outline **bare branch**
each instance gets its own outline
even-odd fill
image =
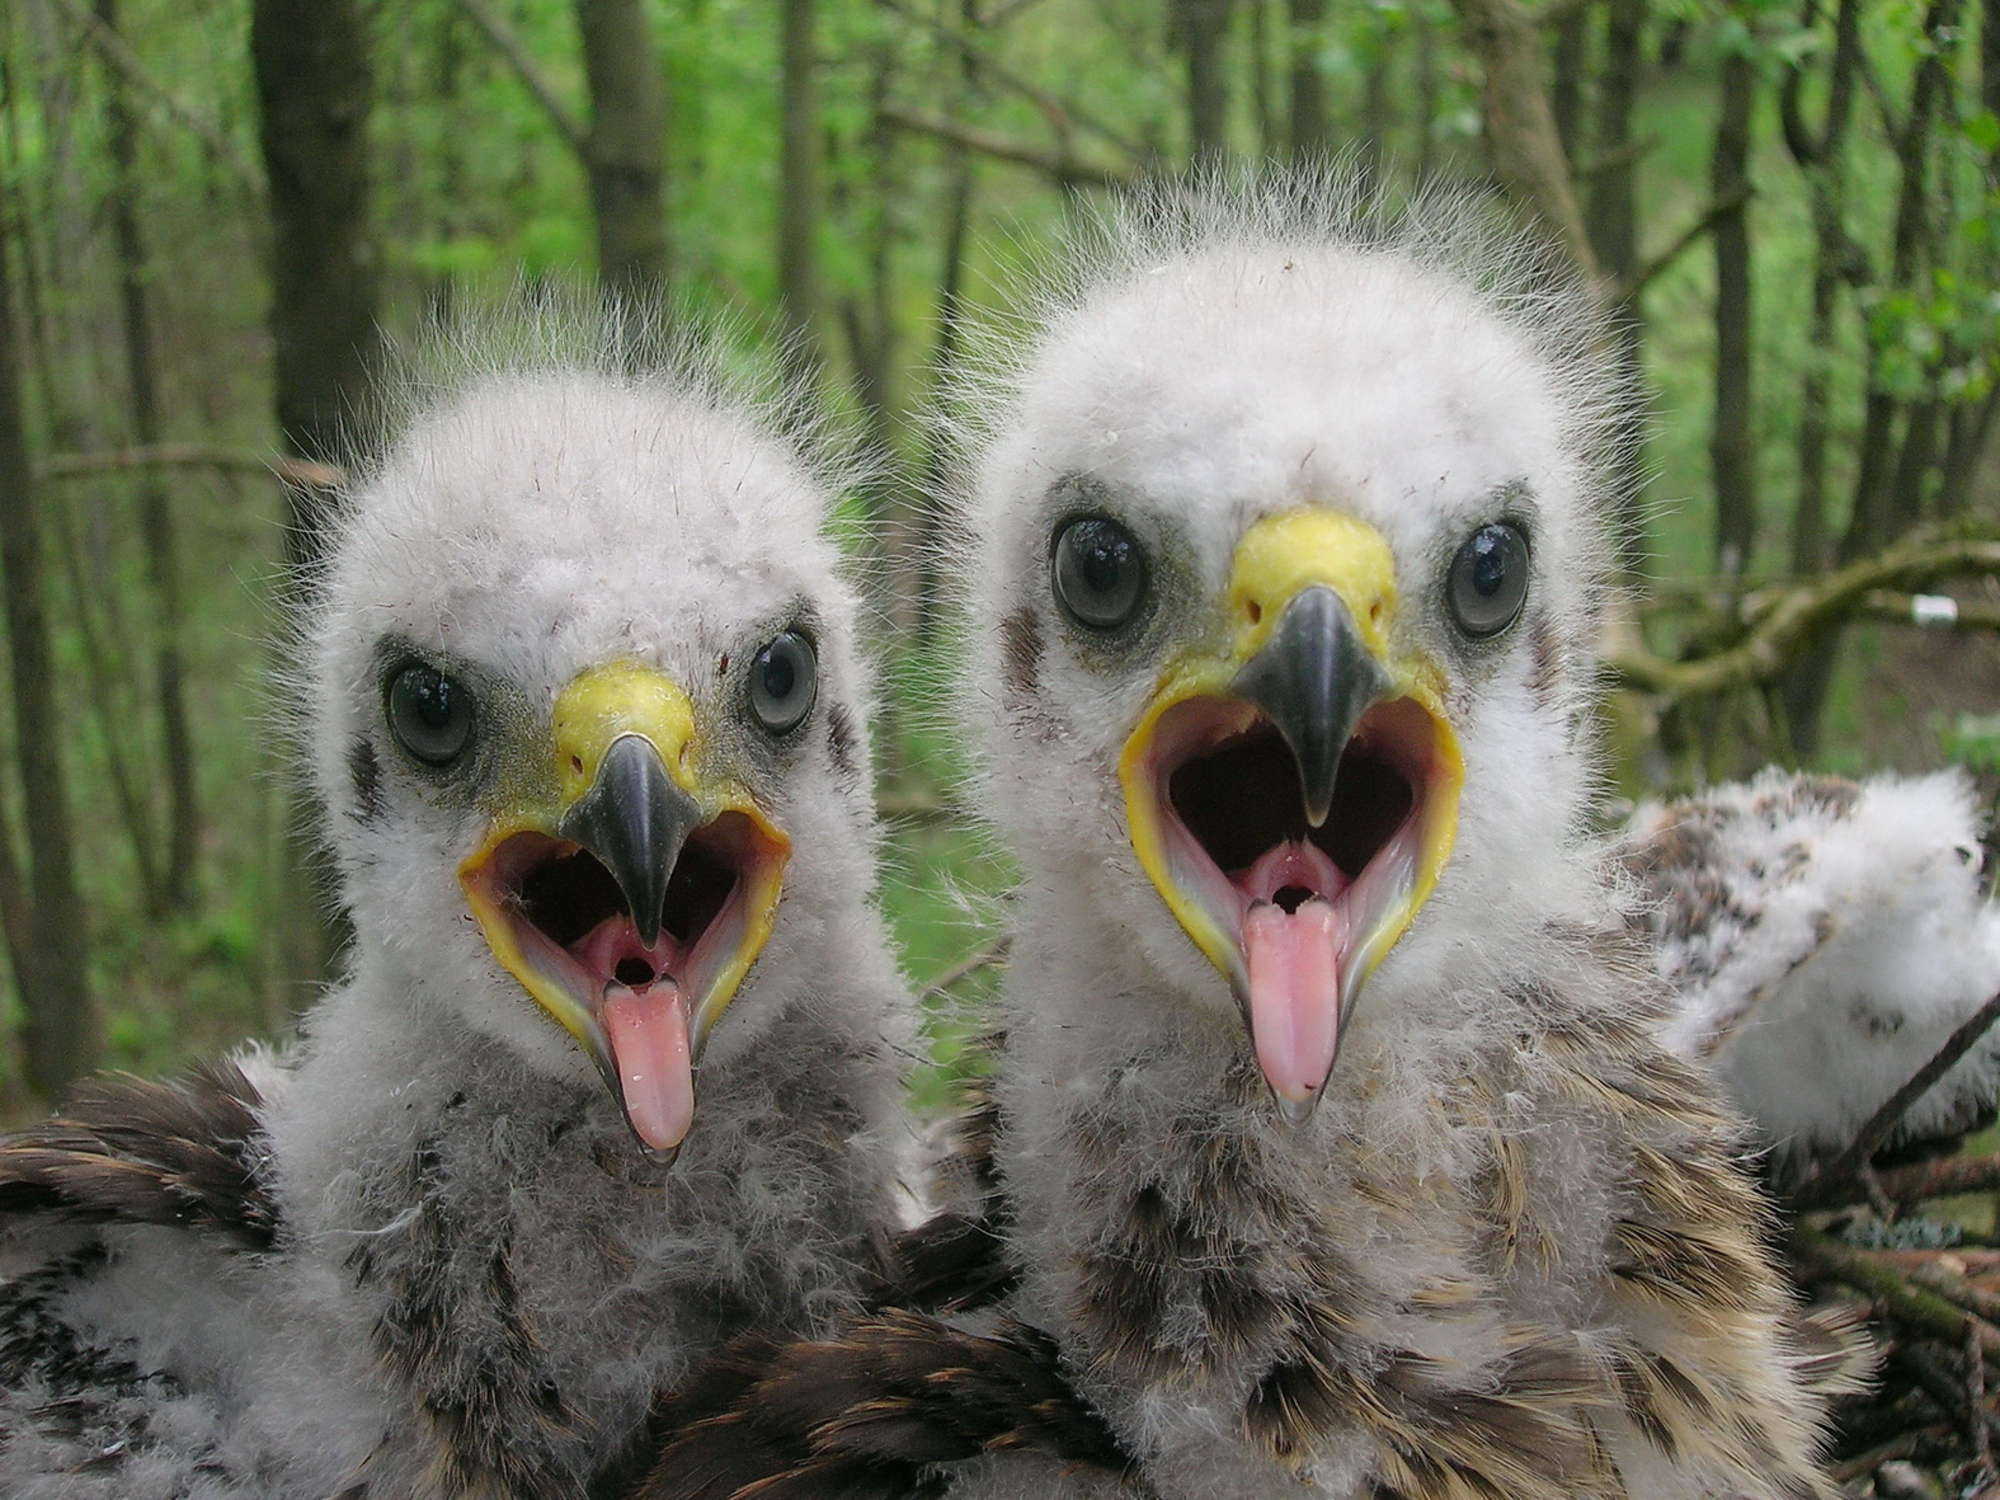
[[[337,489],[346,478],[339,466],[270,453],[193,443],[176,443],[96,452],[50,455],[36,464],[35,473],[39,479],[60,480],[157,468],[195,467],[234,472],[270,473],[287,483],[306,488]]]
[[[1871,1296],[1895,1319],[1957,1345],[1964,1337],[1967,1324],[1972,1324],[1981,1354],[1988,1360],[2000,1359],[2000,1331],[1930,1290],[1915,1285],[1883,1259],[1835,1239],[1824,1232],[1801,1224],[1794,1229],[1794,1249],[1806,1269],[1817,1269],[1823,1279],[1832,1279]]]
[[[1819,1167],[1799,1188],[1793,1200],[1800,1205],[1812,1205],[1835,1187],[1853,1177],[1891,1133],[1913,1103],[1986,1034],[2000,1017],[2000,993],[1996,993],[1975,1014],[1953,1031],[1942,1047],[1867,1120],[1850,1144],[1832,1160]]]
[[[485,35],[519,79],[540,104],[558,134],[580,159],[588,161],[588,133],[584,125],[561,98],[521,41],[484,0],[459,0],[460,8]]]
[[[1665,248],[1634,269],[1616,288],[1615,299],[1621,303],[1637,296],[1649,283],[1667,270],[1684,253],[1715,227],[1716,223],[1745,204],[1754,194],[1746,187],[1742,192],[1729,194],[1713,202]]]
[[[1609,652],[1605,664],[1630,688],[1678,699],[1719,692],[1771,680],[1781,674],[1821,628],[1853,612],[1866,597],[1877,590],[1915,586],[1946,576],[2000,570],[2000,538],[1985,536],[1940,537],[1934,534],[1905,539],[1875,556],[1771,595],[1744,638],[1729,648],[1694,661],[1674,662],[1637,647]]]
[[[967,126],[943,118],[886,104],[879,117],[897,128],[951,142],[984,155],[1040,171],[1064,186],[1113,187],[1130,184],[1137,175],[1132,171],[1086,163],[1063,149],[1052,150]]]
[[[1011,934],[1001,934],[940,974],[922,991],[922,1000],[929,1002],[944,998],[961,982],[973,974],[1004,963],[1011,946]]]
[[[879,0],[883,7],[913,23],[927,28],[976,66],[982,78],[995,82],[1029,100],[1059,132],[1073,124],[1099,137],[1129,158],[1137,160],[1146,154],[1142,146],[1074,103],[1052,94],[997,61],[969,35],[917,10],[902,0]]]
[[[151,76],[124,38],[106,26],[78,0],[55,0],[56,4],[106,61],[140,92],[155,102],[166,114],[199,138],[212,157],[220,163],[247,193],[261,198],[266,186],[261,173],[239,153],[216,124],[196,113]]]

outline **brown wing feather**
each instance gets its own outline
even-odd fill
[[[130,1223],[181,1226],[214,1233],[242,1248],[261,1251],[273,1244],[279,1213],[262,1173],[267,1154],[256,1112],[262,1101],[259,1091],[233,1062],[200,1067],[182,1082],[159,1083],[122,1075],[105,1075],[81,1085],[65,1111],[43,1123],[0,1140],[0,1232],[15,1231],[39,1216],[80,1223]]]
[[[671,1434],[657,1461],[631,1500],[795,1500],[832,1496],[885,1500],[935,1492],[931,1467],[1002,1449],[1024,1448],[1119,1473],[1130,1463],[1099,1416],[1069,1389],[1051,1341],[1034,1330],[1010,1323],[993,1336],[974,1335],[913,1312],[891,1311],[850,1319],[831,1340],[783,1345],[763,1335],[738,1339],[659,1412],[659,1430]]]

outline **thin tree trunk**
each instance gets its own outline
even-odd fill
[[[130,842],[149,914],[158,917],[166,909],[166,882],[158,864],[150,812],[140,794],[125,751],[126,708],[112,661],[130,656],[106,642],[95,618],[93,595],[102,596],[106,591],[91,588],[73,511],[61,498],[44,501],[43,512],[51,521],[65,579],[73,601],[73,618],[80,638],[88,682],[90,715],[96,727],[115,799]]]
[[[1330,152],[1331,140],[1325,81],[1319,57],[1325,42],[1326,0],[1289,0],[1289,76],[1290,150],[1293,158],[1323,157]]]
[[[1378,17],[1369,17],[1372,47],[1364,72],[1360,141],[1357,150],[1357,164],[1363,184],[1368,188],[1379,190],[1390,118],[1390,79],[1397,41],[1396,33]]]
[[[25,970],[15,973],[23,1010],[24,1071],[31,1087],[46,1100],[59,1096],[73,1079],[96,1064],[100,1048],[100,1028],[87,966],[88,948],[84,908],[75,878],[74,849],[63,760],[65,733],[58,711],[37,511],[23,419],[20,384],[22,345],[15,323],[5,242],[0,242],[0,498],[0,573],[10,654],[17,769],[26,819],[31,956]]]
[[[665,199],[665,102],[662,70],[643,0],[577,0],[576,8],[592,110],[584,156],[597,235],[600,282],[609,292],[638,304],[658,304],[665,290],[670,266]]]
[[[1269,14],[1274,0],[1250,0],[1250,80],[1259,149],[1267,157],[1275,158],[1281,151],[1277,125],[1269,58],[1270,40]]]
[[[275,397],[280,434],[290,453],[313,462],[342,464],[370,439],[368,380],[378,352],[376,254],[370,231],[367,130],[372,94],[365,12],[357,0],[254,0],[250,35],[260,110],[260,136],[270,182],[273,245],[271,326],[275,347]],[[316,562],[322,548],[321,496],[295,487],[288,558],[298,565]]]
[[[1611,0],[1607,8],[1603,62],[1598,83],[1593,146],[1602,166],[1594,173],[1586,202],[1587,230],[1601,272],[1610,285],[1630,285],[1639,264],[1639,239],[1633,123],[1638,93],[1641,42],[1647,15],[1647,0]],[[1637,404],[1627,412],[1619,447],[1619,560],[1628,577],[1638,577],[1648,552],[1644,506],[1646,413]],[[1645,389],[1643,370],[1644,323],[1640,295],[1625,296],[1618,308],[1612,335],[1623,380],[1634,394]]]
[[[1715,502],[1714,554],[1718,570],[1727,577],[1740,577],[1750,564],[1755,547],[1757,516],[1756,452],[1753,433],[1752,290],[1747,206],[1740,202],[1718,219],[1711,233],[1716,265],[1714,405],[1710,446]],[[1718,203],[1742,198],[1747,191],[1751,120],[1757,82],[1755,61],[1739,52],[1723,59],[1720,78],[1719,113],[1712,158],[1712,191]]]
[[[780,48],[780,178],[777,259],[780,308],[794,377],[815,378],[822,362],[818,327],[821,297],[817,238],[820,214],[818,111],[818,63],[815,44],[816,0],[782,0]]]
[[[1581,159],[1584,100],[1583,79],[1587,68],[1589,35],[1592,7],[1588,2],[1570,5],[1557,22],[1553,46],[1553,80],[1550,92],[1551,108],[1557,132],[1566,153],[1573,162]]]
[[[165,486],[148,480],[139,491],[141,531],[153,604],[154,694],[160,721],[169,797],[165,857],[154,896],[168,909],[187,910],[194,897],[199,819],[192,738],[187,713],[181,649],[182,606],[174,519]],[[163,435],[146,284],[147,253],[138,213],[137,131],[121,73],[108,69],[104,82],[112,177],[112,230],[117,255],[134,438],[142,445],[155,445]],[[97,0],[96,16],[108,32],[117,33],[116,0]]]
[[[275,348],[274,404],[283,444],[293,455],[317,463],[342,465],[372,442],[372,407],[367,383],[378,352],[376,259],[370,228],[367,126],[373,96],[365,12],[357,0],[253,0],[250,41],[259,107],[260,140],[270,184],[273,292],[270,319]],[[288,866],[291,921],[284,928],[285,971],[297,982],[325,976],[347,931],[344,916],[330,903],[331,867],[313,807],[301,788],[295,790],[292,813],[304,858]],[[324,552],[326,491],[290,484],[286,555],[292,588],[298,589]]]
[[[1191,159],[1196,165],[1211,166],[1223,160],[1228,150],[1228,76],[1226,50],[1231,0],[1169,0],[1172,38],[1185,56],[1187,71],[1187,110]]]

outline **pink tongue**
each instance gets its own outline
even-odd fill
[[[600,1016],[610,1046],[630,1124],[647,1146],[659,1152],[678,1146],[691,1126],[694,1098],[687,1019],[676,984],[660,978],[642,994],[619,984],[607,986]]]
[[[1339,1001],[1339,953],[1345,937],[1344,917],[1331,902],[1313,896],[1289,914],[1275,902],[1253,906],[1244,920],[1243,939],[1247,963],[1251,1030],[1259,1065],[1277,1098],[1297,1104],[1310,1101],[1324,1085],[1333,1063],[1338,1041]]]

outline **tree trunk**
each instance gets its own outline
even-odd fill
[[[97,1061],[100,1047],[99,1023],[88,972],[85,913],[75,879],[73,842],[63,765],[64,731],[58,712],[44,583],[40,530],[22,412],[20,373],[23,346],[15,323],[5,243],[0,241],[0,565],[10,658],[17,769],[26,816],[29,960],[15,976],[23,1008],[24,1071],[32,1089],[50,1101]]]
[[[1232,0],[1169,0],[1172,39],[1185,55],[1187,70],[1187,108],[1191,159],[1197,166],[1213,166],[1224,158],[1228,152],[1226,43]]]
[[[667,285],[669,261],[665,200],[665,101],[661,67],[642,0],[577,0],[576,11],[592,108],[584,155],[597,234],[600,279],[606,290],[637,304],[658,304]]]
[[[148,896],[167,908],[185,910],[193,903],[199,821],[192,738],[187,714],[181,648],[182,611],[175,522],[164,485],[149,479],[139,491],[141,529],[153,606],[154,694],[160,721],[169,799],[166,846],[157,889]],[[136,206],[141,180],[137,167],[137,128],[126,98],[124,76],[116,69],[107,69],[104,83],[112,175],[112,228],[119,278],[134,439],[143,446],[156,445],[162,437],[156,365],[147,297],[147,252]],[[97,0],[96,15],[108,33],[117,32],[116,0]]]
[[[1740,201],[1717,220],[1711,233],[1716,266],[1714,406],[1710,448],[1715,500],[1714,556],[1719,573],[1731,578],[1740,577],[1750,564],[1755,545],[1757,516],[1756,452],[1753,433],[1752,292],[1747,206]],[[1747,193],[1751,119],[1758,80],[1755,61],[1739,52],[1724,58],[1720,76],[1719,113],[1712,158],[1712,190],[1717,203],[1741,198]]]
[[[777,258],[780,311],[787,338],[788,361],[796,378],[809,379],[817,376],[822,359],[819,339],[820,283],[817,241],[820,213],[818,110],[818,63],[815,46],[816,0],[783,0],[780,45],[780,177]]]
[[[1325,0],[1290,0],[1289,60],[1290,126],[1290,153],[1295,160],[1329,155],[1331,144],[1325,81],[1319,58],[1325,39]]]
[[[1611,0],[1607,10],[1603,66],[1599,80],[1593,146],[1601,164],[1593,174],[1587,204],[1587,231],[1602,274],[1611,284],[1627,283],[1638,268],[1637,164],[1633,152],[1633,119],[1638,93],[1641,42],[1647,15],[1647,0]],[[1619,530],[1620,562],[1628,577],[1638,577],[1648,553],[1644,502],[1646,413],[1636,405],[1627,415],[1619,453],[1618,491],[1621,505]],[[1621,302],[1612,334],[1622,376],[1632,393],[1644,391],[1643,364],[1644,320],[1638,295]]]
[[[283,445],[294,456],[320,463],[343,463],[372,444],[374,423],[369,378],[378,358],[377,269],[370,227],[367,128],[372,96],[365,10],[356,0],[253,0],[251,35],[261,144],[270,186],[273,294],[270,320],[275,348],[275,407]],[[325,976],[346,932],[344,917],[330,902],[331,866],[311,805],[299,791],[292,810],[304,857],[290,868],[285,970],[294,982]],[[287,564],[296,590],[324,553],[325,491],[288,484]]]
[[[1555,234],[1585,278],[1595,282],[1599,269],[1571,183],[1569,163],[1562,148],[1542,74],[1544,56],[1534,17],[1516,0],[1452,0],[1465,42],[1482,72],[1481,108],[1483,132],[1493,175]]]
[[[1572,4],[1557,21],[1553,49],[1553,80],[1550,93],[1551,108],[1559,139],[1571,161],[1580,161],[1584,144],[1582,137],[1584,98],[1582,83],[1587,68],[1589,33],[1593,7],[1587,3]]]

